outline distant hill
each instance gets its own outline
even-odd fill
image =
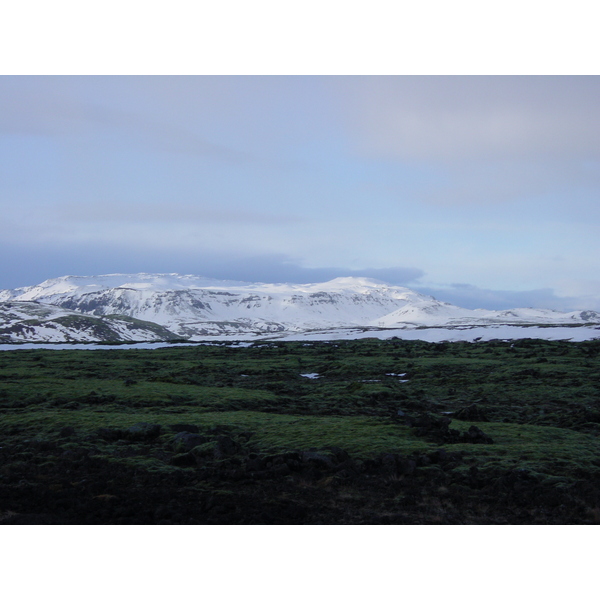
[[[153,341],[175,339],[201,340],[209,336],[252,336],[270,334],[276,335],[352,328],[375,329],[401,329],[421,327],[459,327],[503,325],[540,325],[551,326],[600,324],[600,313],[593,311],[577,311],[566,313],[544,309],[518,308],[500,311],[461,308],[403,287],[390,285],[374,279],[346,277],[315,284],[272,284],[219,280],[190,275],[141,273],[92,276],[67,276],[47,280],[38,285],[0,291],[0,337],[6,341]]]

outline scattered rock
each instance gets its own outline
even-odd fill
[[[428,457],[432,463],[437,464],[442,463],[448,460],[448,452],[444,449],[441,448],[429,453]]]
[[[397,471],[398,475],[403,475],[407,476],[413,474],[416,468],[416,462],[410,459],[398,457],[397,462]]]
[[[199,427],[195,425],[191,424],[175,424],[170,426],[171,430],[175,432],[185,432],[199,434]]]
[[[174,451],[179,453],[183,452],[187,452],[191,450],[195,447],[204,444],[210,440],[206,437],[198,434],[185,431],[181,431],[175,435],[171,443],[171,445]]]
[[[158,437],[161,433],[161,426],[157,424],[152,424],[141,422],[129,427],[126,431],[126,437],[132,441],[149,441]]]
[[[116,441],[124,438],[126,434],[124,430],[116,428],[105,427],[107,428],[100,428],[96,430],[96,434],[101,438],[107,441]]]
[[[314,452],[310,451],[306,451],[301,453],[301,461],[304,463],[309,463],[316,467],[323,468],[331,468],[334,466],[334,462],[330,457],[323,453]]]
[[[468,432],[460,432],[454,429],[450,429],[449,426],[452,421],[449,417],[436,417],[427,413],[423,413],[415,417],[409,416],[405,417],[405,423],[415,430],[416,436],[425,437],[430,441],[436,442],[441,444],[456,443],[485,443],[490,444],[494,443],[492,438],[475,426],[471,426]]]
[[[70,426],[66,426],[61,429],[59,434],[61,438],[73,436],[75,434],[75,430],[74,428]]]
[[[476,404],[472,404],[469,406],[461,409],[457,411],[454,415],[455,418],[459,420],[469,421],[484,422],[488,422],[488,418],[485,409],[484,409]]]
[[[430,465],[432,462],[431,458],[429,456],[421,454],[416,457],[416,463],[418,467],[426,466]]]
[[[461,441],[468,443],[478,443],[493,444],[494,442],[492,438],[477,427],[472,425],[467,432],[463,432],[461,437]]]
[[[253,456],[255,457],[249,457],[246,461],[246,470],[250,472],[256,471],[260,471],[264,469],[264,463],[259,457]]]
[[[45,452],[55,450],[57,449],[57,444],[51,441],[42,439],[34,439],[29,443],[30,447],[36,450]]]
[[[195,458],[198,465],[202,466],[207,459],[214,458],[215,456],[217,445],[217,441],[211,441],[194,447],[190,452]]]
[[[271,475],[275,477],[282,477],[288,475],[291,471],[290,467],[285,463],[282,464],[274,465],[269,470]]]
[[[189,453],[183,453],[177,454],[171,458],[170,462],[173,466],[182,467],[189,467],[197,465],[196,457],[192,454],[188,452]]]
[[[333,447],[327,447],[326,449],[333,457],[336,462],[344,462],[350,458],[348,452],[338,447],[331,446]]]
[[[215,450],[214,454],[216,459],[223,458],[237,454],[241,450],[241,446],[236,441],[231,438],[227,436],[222,435],[217,437]]]

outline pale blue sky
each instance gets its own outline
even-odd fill
[[[431,293],[438,298],[471,307],[535,306],[563,309],[600,308],[600,77],[585,77],[239,76],[67,77],[0,77],[0,250],[3,256],[0,288],[30,285],[58,275],[121,272],[175,272],[250,280],[311,282],[342,275],[366,275]]]

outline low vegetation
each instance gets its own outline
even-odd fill
[[[263,342],[244,348],[225,343],[156,349],[58,350],[0,351],[0,523],[240,523],[491,523],[597,523],[600,519],[600,341],[574,343],[533,340],[435,344],[395,339],[327,342]]]

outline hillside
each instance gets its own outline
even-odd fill
[[[164,341],[176,339],[175,335],[159,325],[122,315],[95,316],[36,302],[12,301],[14,302],[0,302],[0,342],[36,341],[41,342],[76,342]]]
[[[141,273],[92,276],[68,276],[47,280],[35,286],[0,291],[0,302],[21,303],[37,303],[41,306],[52,306],[69,311],[73,328],[68,332],[61,330],[61,335],[77,340],[93,340],[91,321],[72,320],[76,314],[101,319],[111,318],[111,332],[125,340],[138,340],[179,338],[198,340],[213,336],[248,337],[269,335],[280,336],[305,332],[333,331],[351,328],[374,329],[401,329],[421,327],[457,327],[511,325],[587,325],[600,323],[600,314],[593,311],[578,311],[566,313],[543,309],[521,308],[501,311],[464,309],[405,288],[366,278],[337,278],[327,282],[310,284],[272,284],[217,280],[190,275]],[[10,316],[0,316],[3,330],[19,328],[19,339],[48,340],[47,325],[15,324]],[[144,321],[146,325],[129,326],[114,320],[116,315]],[[16,337],[9,332],[3,335],[12,339]],[[160,327],[152,329],[147,323]]]

